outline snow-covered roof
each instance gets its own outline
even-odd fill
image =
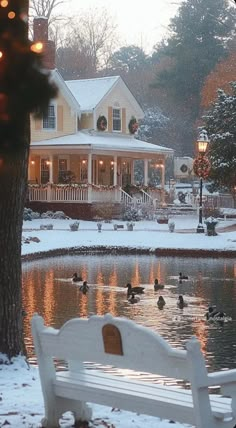
[[[90,79],[74,80],[67,81],[65,82],[68,87],[75,98],[81,107],[82,112],[91,112],[111,89],[117,82],[121,78],[118,76],[112,76],[110,77],[106,77]]]
[[[98,133],[94,131],[81,131],[75,134],[48,140],[39,141],[31,143],[31,150],[35,149],[50,148],[58,148],[79,149],[81,148],[99,152],[100,150],[104,155],[104,152],[124,152],[145,153],[157,155],[157,154],[172,155],[173,151],[172,149],[138,140],[131,136],[116,135],[107,133]]]

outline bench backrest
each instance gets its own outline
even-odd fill
[[[191,339],[188,344],[190,351],[173,349],[160,335],[146,327],[137,324],[132,321],[125,318],[115,318],[108,314],[104,316],[93,316],[88,319],[77,318],[69,320],[59,330],[49,327],[44,327],[43,318],[36,314],[32,319],[32,331],[37,355],[39,363],[40,355],[44,360],[48,357],[54,357],[68,361],[74,368],[78,362],[94,362],[104,365],[111,365],[116,367],[157,374],[177,379],[191,380],[193,373],[193,365],[196,361],[196,370],[201,378],[207,376],[204,359],[200,349],[200,345],[196,338]]]

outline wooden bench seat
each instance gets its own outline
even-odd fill
[[[235,428],[236,420],[236,370],[230,370],[208,374],[198,340],[192,337],[186,344],[186,350],[179,350],[170,346],[161,336],[151,330],[124,318],[115,318],[110,315],[100,316],[93,316],[88,319],[73,319],[67,322],[58,330],[45,326],[42,318],[36,314],[32,320],[32,331],[38,363],[45,408],[45,417],[42,422],[42,427],[53,428],[59,427],[59,419],[63,413],[69,410],[73,412],[76,420],[89,421],[92,415],[88,403],[94,403],[158,417],[164,419],[187,423],[199,428]],[[138,380],[138,375],[141,371],[188,382],[192,388],[187,389],[170,386],[166,384],[162,385],[163,379],[158,383]],[[67,361],[69,370],[59,372],[54,365],[54,358]],[[137,379],[132,379],[127,375],[121,375],[122,369],[135,370]],[[220,388],[220,393],[226,396],[209,394],[209,388],[214,386]],[[104,366],[118,368],[117,374],[110,374]]]

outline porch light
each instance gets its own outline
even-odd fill
[[[103,160],[100,160],[99,163],[101,165],[103,165],[104,161],[103,163]]]
[[[82,160],[82,164],[84,165],[88,162],[86,160]]]
[[[51,162],[50,161],[46,161],[46,165],[49,165],[47,166],[51,165]]]
[[[114,165],[114,161],[112,161],[109,163],[113,166]]]
[[[32,159],[30,163],[32,164],[30,165],[35,165],[35,161],[33,160]]]

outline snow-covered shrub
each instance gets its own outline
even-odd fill
[[[54,215],[53,211],[48,211],[46,212],[41,214],[41,218],[43,219],[48,218],[53,218],[53,213]]]
[[[35,219],[39,219],[40,217],[40,213],[39,212],[35,212],[33,210],[31,214],[32,220]]]
[[[55,219],[68,219],[68,215],[67,217],[66,214],[62,211],[56,211],[55,213],[54,211],[52,218]]]
[[[122,220],[125,221],[137,221],[141,220],[141,216],[139,210],[137,208],[133,207],[125,207],[125,209],[123,213]]]
[[[31,221],[32,219],[32,210],[29,208],[24,208],[23,216],[23,220],[26,221]]]

